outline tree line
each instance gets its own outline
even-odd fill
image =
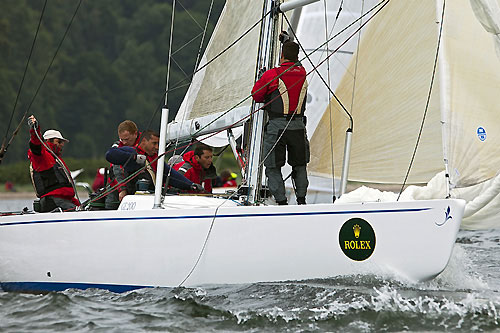
[[[52,0],[47,2],[36,42],[9,132],[7,128],[45,0],[2,0],[0,15],[0,133],[1,141],[7,133],[7,140],[29,107],[28,115],[35,114],[43,130],[51,128],[59,129],[71,142],[65,147],[64,157],[101,159],[108,148],[117,137],[116,130],[118,123],[126,119],[134,120],[142,130],[152,121],[151,128],[158,129],[160,112],[153,118],[155,111],[163,104],[167,69],[172,8],[172,1],[150,0],[83,0],[77,12],[73,22],[35,99],[34,95],[63,37],[65,31],[80,1]],[[175,10],[174,33],[172,50],[174,54],[170,74],[170,87],[181,86],[169,92],[168,98],[172,116],[178,108],[190,82],[185,78],[193,73],[210,4],[209,0],[177,0]],[[29,137],[27,125],[23,124],[20,131],[9,148],[1,165],[14,163],[25,160]],[[206,45],[224,4],[224,0],[215,0],[209,22],[204,44]]]

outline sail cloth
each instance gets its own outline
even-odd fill
[[[347,72],[354,72],[357,60],[357,73],[355,85],[351,76],[345,75],[337,89],[337,93],[341,100],[353,101],[351,108],[354,119],[354,128],[349,177],[351,181],[398,184],[402,183],[413,152],[423,115],[431,81],[439,30],[435,17],[440,17],[441,8],[436,8],[436,2],[432,0],[418,1],[391,1],[372,21],[362,35],[359,52],[352,60]],[[498,114],[499,104],[496,98],[500,84],[500,65],[490,33],[486,31],[474,14],[469,0],[447,1],[442,42],[442,52],[422,135],[408,181],[409,184],[424,184],[444,168],[443,149],[447,152],[453,186],[464,187],[485,181],[496,175],[500,165],[499,122],[495,120]],[[317,175],[331,175],[330,150],[327,144],[330,133],[329,115],[327,110],[313,136],[311,144],[313,157],[309,169]],[[334,154],[336,162],[342,161],[345,131],[348,127],[348,123],[336,103],[332,100],[333,118]],[[441,111],[445,122],[444,141],[441,132]],[[485,131],[486,139],[482,141],[481,130]],[[340,168],[336,169],[336,177],[340,176]]]
[[[497,54],[500,58],[500,2],[497,0],[471,0],[471,6],[476,16],[486,31],[492,34],[493,39],[495,44]]]
[[[312,135],[332,97],[330,92],[320,76],[329,84],[331,90],[335,90],[344,74],[355,74],[346,72],[351,58],[356,50],[359,34],[355,35],[336,53],[325,61],[327,57],[353,34],[362,22],[356,23],[346,30],[346,27],[362,16],[363,13],[377,5],[378,0],[365,0],[364,4],[360,1],[329,0],[325,2],[321,1],[308,5],[302,8],[298,27],[296,32],[298,40],[309,55],[308,60],[301,50],[299,56],[302,60],[302,64],[308,73],[308,94],[306,107],[307,125],[307,131]],[[328,44],[321,47],[314,53],[311,52],[325,43],[327,33],[329,39],[333,38]],[[287,13],[288,17],[292,16]]]
[[[254,81],[258,51],[260,28],[260,23],[248,34],[221,56],[195,75],[176,116],[175,121],[180,122],[227,111],[232,108],[250,94]],[[242,1],[238,0],[227,0],[218,22],[198,67],[202,67],[211,60],[242,35],[253,25],[260,20],[263,9],[263,0]],[[252,102],[250,97],[240,107],[249,108]]]
[[[436,8],[434,1],[415,1],[392,1],[369,22],[362,34],[358,52],[352,58],[346,73],[336,90],[336,94],[353,116],[354,122],[349,176],[349,180],[362,182],[395,184],[403,182],[413,151],[425,108],[431,80],[437,42]],[[331,160],[330,135],[333,135],[335,170],[335,176],[340,177],[343,156],[345,132],[349,127],[349,120],[333,98],[311,139],[311,162],[308,169],[316,176],[331,176]],[[409,180],[410,183],[425,183],[443,168],[439,106],[439,84],[435,84],[422,137]],[[330,109],[333,122],[333,133],[330,132]]]
[[[495,176],[500,168],[500,124],[498,116],[500,112],[500,105],[498,101],[500,82],[500,58],[497,54],[495,44],[492,40],[492,34],[484,28],[482,19],[478,19],[477,12],[471,8],[471,4],[480,2],[476,1],[446,1],[445,57],[449,73],[449,92],[447,98],[449,99],[450,125],[449,141],[450,145],[450,174],[453,184],[458,187],[466,187],[483,182]],[[497,23],[500,17],[496,17]]]
[[[497,228],[500,209],[500,130],[498,97],[500,84],[500,57],[498,53],[499,2],[484,0],[454,0],[446,2],[442,39],[436,76],[421,138],[407,184],[427,185],[423,187],[410,186],[401,196],[401,200],[443,198],[446,194],[446,183],[444,179],[444,160],[448,159],[453,197],[465,199],[468,203],[462,228]],[[341,100],[352,101],[350,108],[354,118],[353,144],[351,152],[349,180],[365,183],[402,184],[411,158],[424,112],[432,75],[443,2],[431,0],[413,0],[409,1],[391,1],[370,23],[363,32],[360,45],[336,91]],[[332,101],[333,132],[330,132],[328,108],[314,133],[311,143],[312,159],[309,168],[316,175],[331,177],[329,137],[333,135],[335,160],[338,166],[343,159],[344,138],[348,123],[336,103]],[[386,200],[387,196],[362,188],[356,193],[344,195],[339,201],[366,200]],[[355,81],[349,73],[353,73],[357,65]],[[335,176],[340,177],[340,168],[336,168]]]

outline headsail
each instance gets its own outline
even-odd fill
[[[373,18],[362,35],[358,53],[353,57],[344,77],[336,90],[336,94],[352,114],[354,119],[354,130],[349,179],[355,181],[379,183],[402,183],[411,157],[424,111],[431,79],[437,41],[437,32],[435,2],[429,1],[392,1]],[[328,138],[333,135],[335,160],[339,165],[342,160],[345,131],[349,125],[348,120],[336,102],[332,99],[331,106],[334,132],[330,134],[330,116],[328,108],[323,116],[311,140],[312,158],[309,169],[317,175],[331,176],[331,151]],[[439,87],[436,83],[433,93],[423,135],[409,181],[413,183],[425,183],[443,168],[439,108]],[[340,176],[341,169],[336,167],[336,177]]]
[[[494,13],[500,8],[498,0],[455,0],[446,2],[443,28],[437,72],[421,138],[407,184],[429,184],[423,188],[410,188],[402,197],[419,199],[442,198],[446,192],[444,179],[445,157],[448,161],[452,189],[451,195],[471,202],[467,207],[463,227],[494,227],[500,211],[499,181],[500,157],[500,131],[498,93],[500,85],[500,57],[498,53],[499,19]],[[391,1],[372,21],[362,35],[359,51],[352,60],[347,72],[352,72],[357,64],[356,82],[346,73],[335,91],[342,101],[353,101],[350,109],[354,117],[354,131],[349,180],[370,183],[402,184],[409,164],[424,112],[431,81],[439,31],[443,1],[424,0],[420,1]],[[331,101],[334,131],[330,133],[329,114],[327,109],[314,134],[311,143],[313,158],[309,168],[315,174],[331,177],[329,137],[333,135],[335,160],[338,166],[343,156],[343,137],[348,124],[335,102]],[[341,174],[337,168],[336,178]]]
[[[486,1],[471,0],[447,1],[445,24],[445,37],[444,41],[446,65],[449,73],[446,77],[449,81],[448,85],[449,115],[450,126],[449,141],[450,176],[452,177],[452,184],[458,187],[466,187],[483,182],[495,176],[500,168],[500,124],[498,116],[500,112],[499,94],[500,80],[500,56],[496,51],[496,43],[491,33],[482,24],[485,20],[473,12],[474,4]]]

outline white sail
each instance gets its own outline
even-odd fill
[[[331,0],[326,2],[322,1],[303,8],[298,25],[297,34],[298,40],[310,56],[306,58],[302,51],[299,55],[308,74],[308,95],[306,109],[306,113],[308,120],[307,127],[308,133],[313,133],[319,122],[331,98],[331,94],[321,77],[328,83],[331,89],[335,90],[344,75],[355,75],[347,71],[351,59],[356,50],[359,34],[356,34],[332,56],[325,60],[336,49],[351,35],[359,28],[361,21],[352,24],[361,17],[363,13],[372,8],[379,1],[375,0],[364,0],[364,5],[359,1],[344,2],[340,0]],[[322,46],[327,38],[332,40],[326,45]],[[344,30],[341,34],[334,38],[333,37]],[[352,27],[345,30],[351,23]],[[342,2],[342,9],[339,11]]]
[[[349,179],[353,181],[381,183],[402,183],[409,163],[425,108],[425,104],[432,75],[435,51],[437,44],[437,26],[435,22],[435,6],[428,6],[429,1],[393,1],[374,17],[367,28],[363,33],[358,53],[352,60],[336,92],[340,100],[345,102],[354,119],[354,131],[351,155]],[[317,175],[331,176],[331,162],[330,135],[333,135],[335,161],[342,161],[345,131],[349,126],[349,121],[335,100],[331,100],[331,108],[326,110],[311,140],[312,158],[309,169]],[[438,85],[436,84],[421,142],[409,181],[413,183],[425,183],[442,168],[441,129],[440,125]],[[340,177],[341,168],[335,168],[336,176]],[[429,170],[428,165],[434,165],[434,169]],[[356,77],[352,76],[356,70]],[[329,130],[333,126],[333,133]]]
[[[297,29],[297,39],[304,48],[309,58],[301,51],[299,57],[308,74],[307,79],[309,84],[306,108],[307,124],[307,131],[310,137],[315,130],[323,115],[324,111],[328,105],[332,96],[325,82],[326,82],[334,92],[344,74],[354,76],[353,72],[347,71],[350,61],[357,48],[359,35],[356,31],[364,21],[360,19],[362,15],[374,7],[379,1],[375,0],[355,1],[328,0],[303,7]],[[316,175],[309,175],[308,202],[331,202],[332,195],[323,193],[332,191],[331,176],[320,177]],[[290,177],[286,183],[286,187],[293,193],[293,185]],[[289,174],[292,169],[285,165],[284,174]],[[331,40],[327,45],[323,45],[327,39]],[[339,51],[332,55],[333,51],[340,47]],[[350,108],[350,101],[346,101],[346,106]],[[292,17],[288,14],[290,22]],[[343,44],[347,39],[347,43]]]
[[[479,1],[462,1],[447,2],[445,24],[445,53],[448,72],[449,85],[448,97],[450,114],[449,153],[451,182],[457,187],[466,187],[483,182],[495,176],[500,168],[500,124],[498,116],[500,109],[498,101],[498,90],[500,86],[500,57],[496,51],[495,43],[490,32],[481,24],[483,20],[475,14],[470,5]]]
[[[423,130],[407,184],[433,184],[422,189],[411,188],[403,197],[417,199],[445,197],[447,185],[444,181],[445,158],[448,162],[453,196],[476,202],[469,204],[470,217],[464,220],[465,227],[491,227],[500,209],[496,177],[500,168],[500,123],[497,115],[500,110],[497,98],[500,81],[500,59],[497,52],[498,16],[491,15],[498,6],[498,1],[455,0],[446,2],[439,62]],[[357,65],[356,77],[345,74],[336,92],[341,100],[353,101],[351,108],[354,119],[354,131],[350,165],[349,180],[366,183],[402,184],[411,159],[423,117],[430,87],[438,39],[442,7],[442,1],[426,0],[422,1],[391,1],[372,21],[362,36],[359,51],[352,59],[347,72],[352,72]],[[332,103],[333,115],[326,110],[311,140],[313,157],[309,168],[314,174],[331,177],[330,135],[333,135],[335,160],[338,166],[343,157],[344,134],[349,124],[334,100]],[[333,134],[330,130],[330,115],[333,119]],[[336,167],[335,176],[340,177],[341,169]],[[440,179],[429,181],[435,176]]]
[[[248,114],[252,101],[249,95],[254,82],[259,42],[260,24],[257,25],[237,43],[224,52],[223,51],[227,48],[256,23],[260,20],[263,13],[263,1],[250,1],[228,0],[223,10],[203,56],[198,67],[201,68],[211,61],[210,64],[195,74],[175,119],[178,128],[169,131],[169,138],[172,139],[181,134],[182,128],[191,128],[191,122],[185,124],[186,121],[202,118],[209,120],[201,122],[207,123],[228,110],[235,109],[233,113],[237,114],[233,119],[241,119],[241,114]],[[217,57],[222,52],[221,56]]]

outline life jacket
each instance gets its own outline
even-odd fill
[[[115,186],[118,182],[117,181],[117,175],[114,174],[113,168],[113,164],[111,162],[109,166],[109,167],[107,183],[111,187]],[[118,148],[123,147],[125,146],[121,140],[117,140],[112,144],[111,148]],[[135,147],[139,145],[139,141],[142,135],[142,132],[138,131],[137,133],[137,137],[135,142],[132,147]],[[118,187],[116,190],[119,192],[125,188]],[[120,166],[121,170],[123,168]]]
[[[204,186],[206,192],[211,193],[212,191],[212,186],[211,179],[216,178],[216,172],[215,168],[212,164],[207,170],[203,169],[201,165],[194,159],[194,151],[191,151],[184,154],[183,157],[184,161],[174,165],[174,169],[183,175],[188,179],[193,182]]]
[[[265,105],[264,109],[268,112],[270,118],[288,116],[304,116],[306,102],[304,103],[307,93],[308,84],[305,77],[306,73],[302,66],[298,66],[292,67],[293,63],[287,62],[278,67],[270,70],[273,74],[274,79],[269,86],[269,92],[265,98]]]
[[[137,154],[146,155],[146,167],[141,172],[125,185],[128,193],[135,193],[137,181],[141,179],[147,179],[150,183],[149,190],[153,192],[155,188],[156,176],[157,164],[157,160],[158,155],[156,153],[152,156],[148,155],[138,144],[134,147]],[[127,177],[129,176],[134,172],[125,171],[125,176]]]
[[[64,171],[63,166],[56,162],[52,167],[46,170],[42,171],[35,171],[30,162],[30,172],[32,183],[34,187],[36,194],[39,198],[48,193],[59,188],[68,187],[72,188],[72,185],[69,181]]]

